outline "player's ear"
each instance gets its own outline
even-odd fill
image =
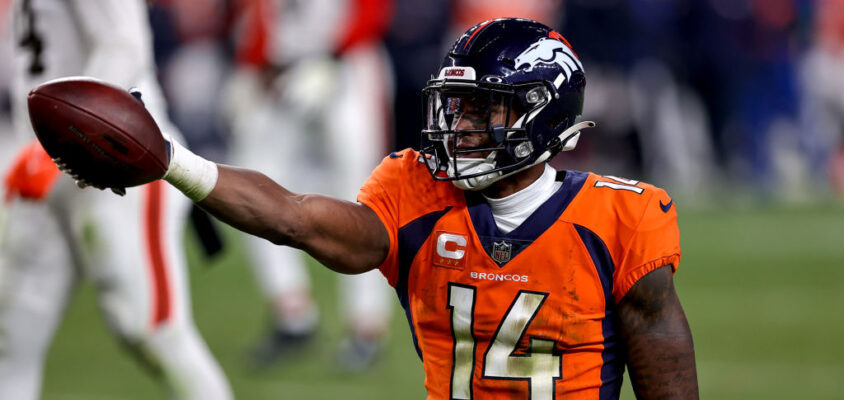
[[[133,87],[129,89],[129,93],[139,102],[144,106],[146,105],[142,99],[142,94],[140,90],[136,87]]]

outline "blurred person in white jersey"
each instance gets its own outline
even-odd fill
[[[11,72],[10,70],[11,66],[8,61],[11,57],[12,42],[10,20],[10,0],[0,0],[0,61],[0,95],[0,174],[5,171],[18,147],[18,141],[11,128],[10,97],[9,89],[10,89]],[[0,203],[0,219],[2,221],[3,207]]]
[[[105,321],[120,342],[164,384],[169,398],[200,400],[232,399],[230,385],[193,324],[182,238],[189,201],[166,185],[156,183],[128,189],[121,200],[109,192],[79,189],[71,178],[59,173],[39,144],[34,141],[20,153],[5,178],[5,200],[9,212],[0,240],[0,399],[30,400],[39,398],[47,350],[73,292],[82,277],[92,280]],[[26,109],[27,93],[39,84],[55,78],[76,75],[92,76],[122,87],[141,89],[146,106],[166,134],[181,136],[166,118],[165,107],[156,78],[146,4],[143,0],[17,0],[13,2],[15,50],[13,60],[13,108],[16,131],[23,136],[33,137]]]
[[[381,40],[389,21],[391,2],[387,0],[348,1],[326,0],[297,1],[291,0],[256,0],[240,10],[239,24],[235,28],[238,68],[229,85],[228,98],[233,134],[233,163],[260,169],[275,180],[302,191],[325,193],[352,201],[361,185],[389,148],[392,77],[388,59]],[[318,309],[311,295],[311,285],[304,254],[296,249],[275,245],[259,237],[247,236],[248,249],[259,285],[270,306],[273,321],[270,334],[250,352],[251,365],[260,368],[281,359],[313,338],[318,324]],[[360,276],[341,276],[339,300],[347,332],[338,352],[338,368],[353,372],[365,369],[376,360],[389,323],[391,294],[387,282],[374,271]]]

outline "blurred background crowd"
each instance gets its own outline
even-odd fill
[[[455,34],[482,20],[498,16],[528,16],[557,28],[573,45],[585,64],[589,80],[584,117],[598,121],[598,129],[589,132],[578,151],[558,161],[559,165],[651,181],[664,186],[689,204],[707,204],[715,200],[742,198],[809,201],[844,192],[844,1],[836,0],[414,0],[156,0],[149,3],[161,81],[170,102],[172,116],[196,151],[218,161],[227,161],[231,153],[233,116],[254,105],[247,100],[254,90],[282,100],[275,103],[306,114],[321,106],[328,108],[348,75],[338,76],[331,65],[362,46],[380,45],[387,53],[387,65],[372,64],[366,67],[379,69],[384,81],[372,84],[371,92],[382,91],[391,116],[385,122],[389,136],[381,151],[417,146],[421,120],[420,93]],[[0,126],[8,126],[8,64],[0,62]],[[3,15],[4,60],[8,59],[10,21]]]

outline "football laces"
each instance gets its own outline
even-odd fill
[[[51,158],[51,159],[56,165],[59,170],[67,174],[73,178],[76,184],[79,188],[83,189],[87,187],[93,187],[104,191],[106,187],[99,186],[91,183],[82,178],[69,167],[66,163],[62,161],[61,157]],[[122,196],[126,194],[125,188],[110,188],[114,193]]]

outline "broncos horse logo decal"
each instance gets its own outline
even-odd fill
[[[535,67],[539,65],[558,64],[566,71],[566,78],[570,77],[573,71],[583,70],[582,65],[569,46],[561,41],[550,38],[543,38],[534,43],[516,57],[515,61],[516,69],[519,70],[526,67],[526,71],[530,71]]]

